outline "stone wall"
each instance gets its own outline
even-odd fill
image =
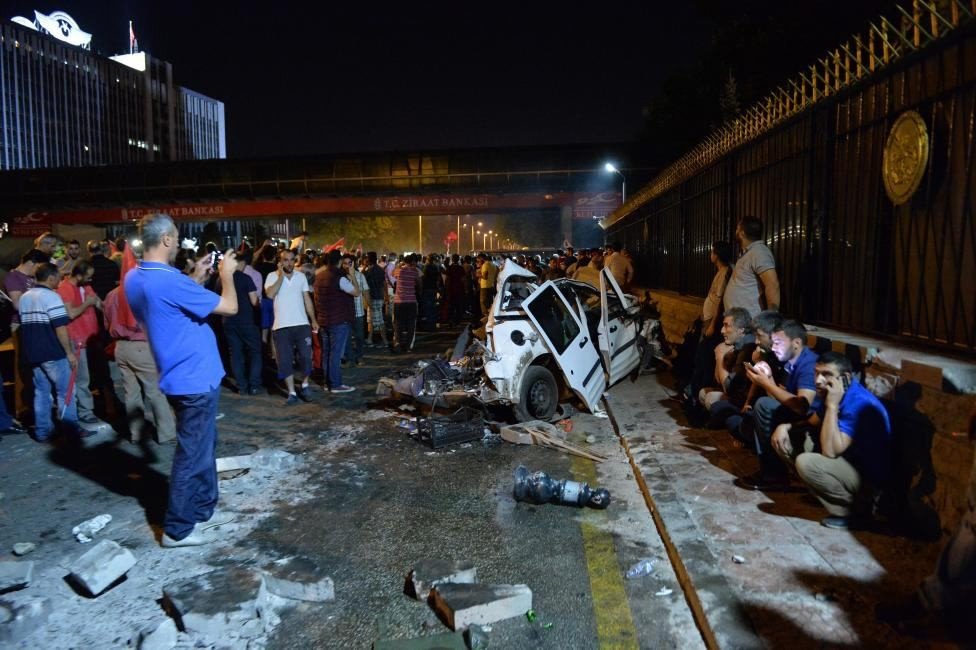
[[[817,351],[834,350],[842,352],[862,364],[865,383],[877,396],[895,402],[898,421],[892,425],[901,429],[905,447],[903,455],[911,466],[913,478],[907,509],[921,536],[934,538],[941,531],[955,530],[966,504],[966,489],[973,466],[973,445],[965,438],[969,416],[976,410],[976,364],[877,339],[820,328],[810,328],[808,344]],[[702,299],[665,291],[649,290],[651,297],[658,305],[665,337],[674,345],[682,341],[687,330],[701,314]],[[633,291],[637,295],[643,295],[644,291]]]

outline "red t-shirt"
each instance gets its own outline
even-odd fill
[[[97,317],[94,307],[90,307],[67,325],[69,337],[73,345],[79,344],[83,347],[87,347],[88,343],[99,331]],[[70,305],[75,308],[79,307],[88,295],[94,295],[94,291],[90,288],[76,286],[67,279],[63,279],[58,287],[57,292],[66,305]]]

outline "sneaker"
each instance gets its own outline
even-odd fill
[[[194,526],[189,535],[181,539],[177,540],[164,533],[161,540],[161,545],[165,548],[175,548],[197,546],[208,544],[218,540],[216,533],[212,530],[202,529],[199,524]]]
[[[29,433],[27,429],[15,422],[11,422],[11,425],[5,429],[0,430],[0,435],[15,434],[24,434]]]
[[[331,393],[348,393],[353,392],[357,389],[351,386],[345,385],[341,385],[341,386],[329,389]]]
[[[298,397],[305,402],[312,402],[312,397],[311,390],[309,386],[302,386],[298,391]]]
[[[233,522],[238,516],[234,513],[216,508],[210,518],[204,522],[200,522],[196,524],[196,529],[202,531],[218,526],[224,525]]]
[[[828,528],[840,530],[848,530],[850,527],[850,520],[848,517],[834,516],[828,516],[821,521],[821,525]]]
[[[289,395],[286,401],[286,405],[289,406],[297,404],[299,400],[296,394],[289,394]]]

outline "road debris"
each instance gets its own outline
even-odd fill
[[[501,435],[502,439],[515,444],[529,445],[530,444],[542,446],[571,454],[599,462],[606,461],[606,457],[584,449],[565,441],[566,434],[555,426],[546,422],[535,420],[501,427]]]
[[[608,507],[611,497],[609,491],[603,488],[591,488],[588,484],[570,480],[559,481],[551,478],[545,473],[540,471],[531,474],[527,468],[521,465],[514,471],[514,498],[518,501],[539,504],[553,503],[580,506],[587,506],[597,509],[604,509]]]
[[[135,556],[127,549],[121,546],[116,542],[107,539],[100,541],[75,561],[70,568],[70,575],[75,582],[83,587],[93,596],[97,596],[126,574],[137,562]]]
[[[654,560],[649,558],[645,558],[633,565],[626,573],[626,577],[629,579],[633,579],[650,575],[654,570]]]
[[[417,563],[407,576],[404,588],[404,593],[418,600],[427,600],[430,594],[431,589],[442,583],[461,583],[472,584],[477,582],[477,571],[475,565],[468,561],[444,560],[424,560]]]
[[[34,561],[2,561],[0,564],[0,593],[5,593],[22,589],[27,587],[30,583],[32,579],[34,565]]]
[[[431,591],[428,601],[431,607],[453,631],[463,630],[473,623],[479,624],[490,623],[519,616],[532,609],[532,593],[528,586],[523,584],[511,585],[496,585],[443,583],[437,586]]]
[[[22,542],[13,544],[12,551],[15,556],[23,556],[30,553],[36,549],[36,544],[29,542]]]
[[[47,598],[34,597],[15,603],[0,599],[0,645],[11,647],[28,637],[35,631],[44,627],[51,613],[52,608],[51,601]]]
[[[87,543],[91,542],[94,534],[103,528],[112,521],[112,516],[108,514],[102,514],[79,524],[72,528],[72,533],[80,543]]]
[[[739,555],[733,555],[732,558],[733,562],[737,564],[744,564],[746,560],[743,556]]]
[[[664,587],[659,590],[660,591],[655,592],[654,596],[667,596],[672,594],[673,590],[669,588],[665,587]]]

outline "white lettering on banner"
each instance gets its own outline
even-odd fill
[[[122,219],[139,219],[144,216],[157,213],[162,213],[167,214],[174,218],[198,217],[219,216],[223,215],[225,206],[221,205],[212,205],[208,206],[173,206],[166,208],[146,208],[122,209]]]
[[[432,197],[378,198],[373,201],[374,209],[381,210],[401,210],[443,208],[486,208],[489,204],[487,194],[478,196],[450,197]]]

